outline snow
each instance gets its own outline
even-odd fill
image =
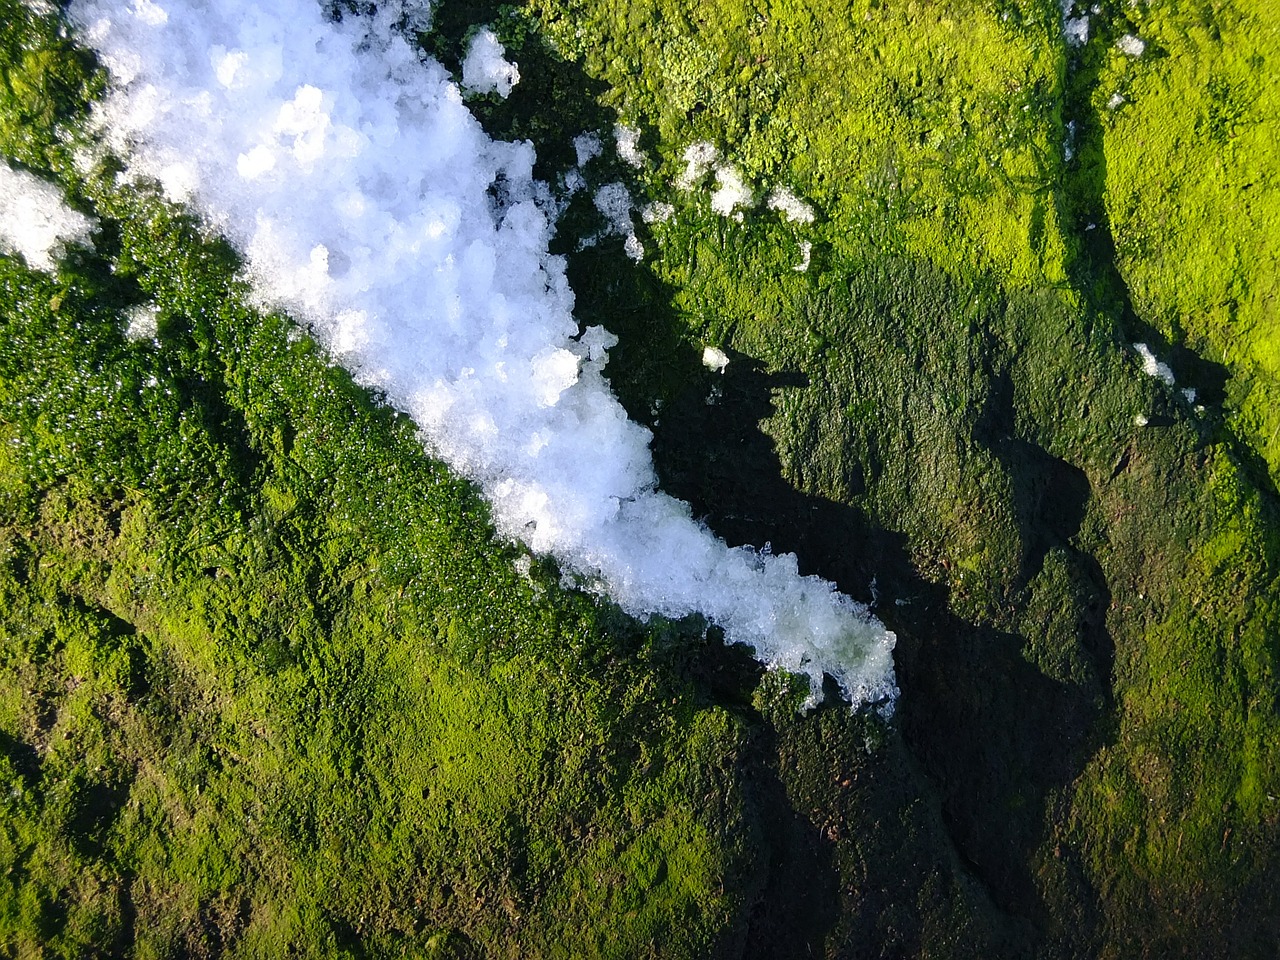
[[[1135,59],[1141,57],[1145,51],[1146,43],[1138,37],[1132,34],[1126,34],[1119,38],[1116,43],[1116,47],[1125,55]]]
[[[724,216],[732,216],[741,208],[749,207],[753,202],[753,193],[745,184],[736,168],[727,164],[720,164],[715,169],[717,187],[712,193],[711,202],[712,210]]]
[[[1158,360],[1146,343],[1133,343],[1134,350],[1138,353],[1143,365],[1143,371],[1146,375],[1160,379],[1170,386],[1175,384],[1175,377],[1170,367],[1165,363]]]
[[[813,209],[786,187],[777,187],[770,194],[767,200],[767,205],[770,209],[780,212],[789,222],[807,224],[814,222],[815,216]]]
[[[615,338],[598,326],[580,332],[563,260],[548,253],[554,206],[548,188],[533,178],[534,151],[529,144],[494,142],[484,134],[446,70],[414,48],[394,29],[404,18],[423,23],[430,11],[411,0],[379,0],[375,13],[328,21],[313,0],[72,0],[69,14],[114,80],[96,116],[102,151],[126,159],[125,180],[158,182],[241,250],[258,301],[305,322],[362,384],[377,388],[418,423],[427,448],[482,489],[500,535],[556,558],[581,586],[606,594],[634,616],[702,614],[770,665],[808,674],[815,698],[828,672],[854,702],[891,704],[896,692],[892,661],[893,635],[865,608],[817,577],[800,575],[796,557],[727,546],[692,518],[689,506],[659,492],[646,429],[628,419],[602,374]],[[468,53],[463,82],[473,90],[516,82],[499,46],[481,30]],[[735,173],[722,166],[714,204],[730,212],[751,196]],[[685,153],[691,178],[706,176],[716,156],[706,143]],[[63,218],[47,234],[84,236],[84,222]],[[608,211],[620,210],[626,190],[595,195]]]
[[[1063,34],[1068,44],[1077,47],[1082,46],[1087,42],[1089,34],[1089,19],[1087,14],[1074,16],[1076,4],[1074,0],[1060,0],[1062,16]]]
[[[711,143],[704,141],[699,141],[687,146],[683,153],[683,158],[686,164],[685,169],[677,179],[677,185],[683,190],[691,190],[699,184],[714,167],[719,155],[717,150]]]
[[[30,268],[51,272],[55,269],[57,257],[71,244],[90,245],[90,235],[95,223],[91,219],[69,208],[66,204],[59,188],[26,171],[13,169],[0,160],[0,252],[20,254]]]
[[[639,147],[640,131],[636,128],[621,124],[617,124],[614,128],[615,144],[619,157],[630,166],[637,169],[642,169],[646,162],[646,157]]]
[[[647,204],[642,208],[641,213],[642,220],[648,224],[668,222],[675,213],[673,204],[661,201],[656,201]]]
[[[808,240],[799,242],[801,257],[801,261],[792,268],[797,272],[807,272],[811,263],[812,247],[812,243]]]
[[[643,246],[636,234],[631,212],[633,205],[632,199],[625,185],[620,182],[612,182],[599,188],[594,196],[594,204],[599,212],[609,221],[609,228],[612,234],[624,237],[624,250],[630,259],[637,261],[643,259]]]
[[[517,65],[505,60],[505,49],[491,29],[486,28],[477,32],[472,38],[462,65],[462,85],[470,92],[480,94],[495,93],[504,100],[521,78]]]
[[[730,360],[726,353],[720,349],[712,346],[708,346],[704,348],[702,356],[703,365],[708,369],[717,373],[722,373],[729,364]]]
[[[579,168],[585,167],[591,160],[602,154],[602,145],[598,136],[592,133],[583,133],[574,138],[572,142],[576,158],[576,163]]]
[[[128,322],[124,333],[129,340],[140,341],[154,340],[158,333],[158,310],[154,304],[143,304],[131,308],[127,313]]]

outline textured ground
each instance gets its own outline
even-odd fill
[[[598,130],[607,149],[582,171],[592,187],[620,180],[638,200],[672,203],[668,221],[635,223],[646,259],[634,265],[618,237],[578,250],[603,225],[587,190],[565,211],[560,232],[583,324],[603,323],[621,337],[608,372],[633,417],[652,425],[662,481],[730,542],[771,543],[877,609],[897,635],[901,706],[890,722],[830,705],[800,716],[797,689],[691,623],[641,625],[560,586],[553,567],[493,541],[477,495],[422,454],[412,427],[355,386],[286,321],[248,308],[232,253],[160,203],[73,168],[63,139],[96,86],[92,62],[15,0],[0,0],[0,153],[63,183],[73,203],[103,222],[95,247],[48,277],[0,260],[0,955],[691,956],[1274,956],[1280,944],[1280,686],[1276,287],[1278,18],[1266,1],[1102,3],[1083,47],[1065,41],[1057,2],[956,0],[779,5],[748,12],[726,2],[534,0],[528,6],[444,5],[424,47],[454,67],[473,24],[491,23],[523,76],[510,98],[474,104],[495,135],[532,138],[549,183],[574,165],[573,136]],[[760,202],[738,222],[676,185],[693,142],[710,141],[760,197],[784,185],[812,204],[814,223],[792,223]],[[158,343],[126,339],[127,311],[150,298],[160,307]],[[610,149],[614,122],[635,126],[646,161],[636,169]],[[1146,342],[1178,382],[1147,376],[1134,342]],[[723,374],[702,366],[707,345],[729,355]]]

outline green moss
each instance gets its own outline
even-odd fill
[[[132,937],[140,955],[175,949],[284,949],[288,944],[355,943],[396,955],[445,926],[504,953],[573,951],[580,936],[600,954],[623,955],[655,938],[679,955],[697,955],[716,942],[744,906],[725,878],[745,868],[730,825],[746,815],[740,798],[713,818],[681,799],[705,775],[734,764],[736,732],[681,703],[690,690],[657,675],[645,656],[650,634],[557,587],[552,570],[521,578],[512,549],[494,543],[475,494],[422,455],[413,431],[328,368],[322,355],[278,322],[252,323],[218,266],[226,262],[187,231],[180,246],[147,246],[157,224],[137,214],[118,225],[131,270],[167,317],[158,347],[125,343],[122,318],[78,298],[75,283],[54,313],[38,278],[3,260],[7,419],[23,442],[5,477],[15,497],[40,505],[29,520],[5,513],[8,549],[4,703],[26,705],[4,717],[6,737],[43,757],[33,810],[36,847],[8,840],[5,921],[11,934],[72,955],[88,944]],[[603,920],[622,900],[635,915],[618,927]],[[165,259],[180,283],[151,283]],[[186,402],[154,405],[151,397],[186,393]],[[119,914],[122,897],[137,914],[130,929]],[[31,897],[56,903],[32,916]]]
[[[1115,233],[1119,267],[1128,283],[1138,315],[1168,342],[1187,347],[1206,360],[1225,366],[1231,375],[1227,392],[1235,426],[1266,459],[1274,475],[1280,460],[1276,420],[1280,359],[1273,307],[1278,281],[1275,223],[1280,214],[1280,189],[1274,157],[1278,102],[1270,71],[1280,54],[1276,38],[1280,22],[1273,4],[1235,0],[1229,3],[1172,2],[1128,8],[1112,30],[1116,36],[1129,29],[1148,44],[1142,56],[1134,59],[1112,47],[1103,58],[1093,101],[1100,133],[1107,215]],[[1214,389],[1198,369],[1174,365],[1188,386]]]
[[[676,205],[674,218],[642,227],[647,260],[635,269],[611,242],[573,252],[597,215],[580,196],[562,221],[580,319],[620,334],[609,375],[632,415],[652,425],[661,480],[728,539],[799,551],[803,565],[870,601],[897,632],[903,703],[893,724],[836,708],[799,716],[797,689],[687,624],[639,624],[560,586],[554,567],[494,541],[477,494],[422,454],[413,426],[359,389],[285,319],[251,312],[229,248],[201,240],[181,213],[64,162],[94,74],[45,19],[17,7],[1,22],[10,80],[0,93],[0,149],[61,181],[103,224],[95,248],[47,278],[0,259],[0,864],[0,942],[59,956],[103,952],[477,956],[859,955],[867,943],[916,956],[1268,955],[1277,905],[1276,503],[1251,448],[1267,452],[1266,319],[1266,13],[1237,5],[1163,4],[1102,11],[1082,52],[1061,43],[1057,3],[856,4],[802,10],[540,1],[525,8],[445,7],[424,43],[451,65],[473,22],[494,22],[525,74],[510,100],[474,104],[493,132],[535,139],[549,181],[572,165],[571,135],[635,122],[650,163],[637,173],[602,157],[586,173]],[[757,208],[736,222],[674,186],[685,145],[710,139],[760,193],[785,184],[816,206],[812,226]],[[1130,340],[1186,346],[1173,362],[1206,409],[1141,373]],[[144,302],[159,309],[157,343],[124,338],[124,311]],[[1149,42],[1137,61],[1113,47],[1131,29]],[[730,353],[723,375],[699,364],[707,344]],[[1061,160],[1066,117],[1078,122],[1075,162]]]
[[[1115,743],[1097,756],[1078,787],[1078,816],[1102,843],[1094,851],[1096,874],[1120,903],[1135,898],[1133,888],[1146,886],[1159,901],[1179,903],[1208,929],[1196,933],[1157,915],[1114,917],[1122,942],[1137,943],[1144,937],[1175,938],[1190,953],[1229,921],[1244,944],[1258,933],[1257,921],[1241,915],[1241,892],[1259,884],[1257,850],[1271,843],[1276,821],[1275,731],[1275,506],[1253,489],[1230,459],[1219,454],[1203,465],[1203,528],[1192,534],[1180,560],[1187,574],[1168,590],[1148,562],[1129,598],[1140,632],[1117,630],[1120,638],[1142,639],[1141,647],[1123,650],[1117,661],[1117,690],[1122,698]]]
[[[883,614],[898,633],[906,738],[937,789],[953,841],[1001,907],[1034,920],[1046,946],[1073,955],[1153,942],[1212,952],[1257,951],[1271,908],[1248,899],[1274,876],[1265,748],[1272,740],[1273,644],[1272,500],[1216,406],[1225,396],[1208,345],[1157,319],[1163,289],[1221,298],[1268,275],[1267,258],[1201,256],[1251,231],[1261,239],[1267,201],[1234,202],[1273,167],[1254,75],[1265,14],[1162,5],[1096,14],[1093,43],[1075,54],[1058,37],[1059,6],[859,5],[824,11],[633,8],[535,2],[551,41],[609,86],[600,99],[642,129],[652,164],[635,177],[647,196],[676,203],[675,218],[653,226],[647,306],[632,314],[636,288],[601,279],[611,254],[586,254],[575,278],[589,322],[604,322],[623,336],[610,371],[632,414],[654,424],[664,486],[691,500],[727,538],[796,550],[818,571],[865,597],[871,577],[902,605]],[[820,222],[804,228],[757,210],[735,224],[674,187],[684,146],[698,138],[713,141],[760,192],[785,183],[816,204]],[[1142,375],[1128,341],[1186,342],[1174,365],[1206,410]],[[1208,64],[1251,64],[1237,79],[1215,85],[1147,27],[1159,21]],[[1229,363],[1228,400],[1258,389],[1259,368]],[[719,378],[696,368],[703,343],[729,349],[731,364]],[[1112,45],[1135,27],[1151,46],[1136,62]],[[1179,155],[1173,147],[1217,138],[1260,138]],[[959,901],[954,893],[914,920],[916,932]],[[793,272],[802,238],[816,245],[808,273]],[[1076,121],[1075,162],[1062,160],[1067,117]],[[1189,163],[1239,164],[1239,170],[1181,174]],[[1178,218],[1195,249],[1163,242]],[[1247,404],[1234,400],[1233,426],[1249,438]],[[1121,81],[1132,103],[1113,112],[1105,106]],[[1178,107],[1191,90],[1214,101],[1203,110]],[[1155,78],[1177,76],[1178,94],[1155,89]],[[1228,947],[1209,943],[1226,925],[1237,931]],[[1168,143],[1167,162],[1152,162],[1148,146]],[[848,806],[833,797],[819,805],[825,818]],[[1184,283],[1177,266],[1189,261],[1196,279]]]
[[[234,255],[156,200],[92,176],[65,184],[100,220],[95,250],[47,278],[0,256],[0,387],[5,445],[0,696],[7,811],[0,890],[0,942],[47,955],[312,952],[389,955],[482,947],[491,955],[630,955],[656,941],[669,956],[703,956],[736,925],[747,905],[739,880],[754,871],[741,837],[749,809],[736,792],[712,812],[687,803],[710,777],[732,783],[741,737],[735,724],[692,703],[695,687],[661,666],[671,636],[697,637],[698,625],[637,625],[595,601],[563,591],[547,563],[518,574],[516,548],[496,542],[477,494],[424,455],[412,425],[377,403],[285,320],[248,311]],[[27,110],[36,82],[6,87],[5,129],[30,131],[27,163],[58,170],[52,126],[75,110]],[[50,22],[22,12],[4,25],[34,72],[64,61]],[[127,310],[143,302],[159,311],[157,342],[126,340]]]
[[[665,193],[685,168],[680,154],[692,141],[708,140],[742,171],[760,199],[775,186],[787,186],[814,204],[823,219],[810,235],[844,255],[861,255],[867,237],[961,273],[988,270],[1016,285],[1064,278],[1068,253],[1051,189],[1060,172],[1062,56],[1054,4],[913,4],[884,6],[875,1],[799,7],[782,5],[749,12],[733,4],[540,2],[530,4],[556,48],[611,85],[603,99],[626,121],[641,125],[643,146],[658,153],[641,179]],[[705,208],[706,200],[690,196],[683,203]]]

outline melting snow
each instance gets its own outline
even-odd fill
[[[462,65],[462,84],[468,91],[481,94],[495,93],[504,100],[521,78],[517,65],[505,60],[505,49],[491,29],[486,28],[477,32],[472,38]]]
[[[414,416],[430,449],[483,490],[500,533],[556,557],[589,588],[600,590],[632,614],[680,617],[699,611],[771,665],[808,673],[816,696],[826,671],[855,702],[889,702],[896,693],[891,653],[895,638],[868,610],[816,577],[799,575],[796,557],[727,546],[692,518],[689,506],[658,491],[647,430],[628,419],[602,374],[613,338],[597,326],[580,333],[562,259],[549,254],[548,188],[534,180],[532,146],[491,141],[483,132],[448,74],[394,31],[399,21],[426,22],[425,5],[380,0],[374,14],[327,21],[313,0],[73,0],[69,13],[113,76],[113,87],[96,115],[104,149],[127,160],[126,178],[158,181],[239,247],[261,303],[291,311],[336,352],[361,383],[381,388],[393,404]],[[481,32],[468,54],[467,85],[514,83],[500,49]],[[731,211],[750,197],[737,175],[721,170],[717,207]],[[704,143],[685,152],[690,180],[704,176],[716,156]],[[83,236],[83,219],[61,217],[43,236]]]
[[[46,271],[54,270],[57,256],[70,244],[89,244],[94,221],[66,206],[59,188],[26,171],[14,170],[0,159],[0,250],[20,254],[31,268]]]

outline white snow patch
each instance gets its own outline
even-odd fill
[[[646,162],[646,157],[639,147],[640,130],[624,124],[616,124],[614,128],[614,134],[616,150],[620,158],[629,165],[637,169],[643,168]]]
[[[786,187],[777,187],[768,196],[767,205],[770,209],[780,212],[788,221],[807,224],[814,222],[815,215],[811,206],[802,200]]]
[[[127,324],[124,332],[127,338],[135,342],[153,340],[158,336],[158,308],[153,304],[141,304],[126,311]]]
[[[601,186],[594,195],[594,203],[598,211],[609,221],[611,226],[619,233],[627,233],[631,228],[632,221],[630,215],[633,204],[629,191],[623,183],[615,181]]]
[[[1082,46],[1087,42],[1089,33],[1089,19],[1086,13],[1075,17],[1076,9],[1075,0],[1060,0],[1064,36],[1070,46]]]
[[[624,237],[624,250],[629,258],[637,262],[643,258],[644,248],[636,234],[631,212],[633,205],[632,199],[624,184],[620,182],[612,182],[599,188],[594,197],[594,203],[597,209],[609,222],[609,228],[612,233]]]
[[[677,179],[677,186],[685,190],[691,190],[703,180],[715,165],[718,158],[718,152],[714,145],[705,141],[699,141],[687,146],[683,153],[683,158],[686,165],[685,169]]]
[[[468,111],[448,73],[391,30],[401,15],[425,18],[424,4],[380,0],[374,17],[351,15],[329,23],[314,0],[210,0],[177,7],[163,23],[126,0],[72,0],[70,14],[115,80],[97,114],[103,148],[127,160],[126,178],[177,183],[200,215],[240,250],[261,303],[289,311],[336,351],[361,384],[379,387],[391,403],[414,417],[431,452],[480,485],[499,533],[556,558],[581,586],[602,592],[636,616],[701,613],[771,666],[807,673],[816,697],[827,672],[855,703],[893,703],[893,636],[868,610],[816,577],[799,575],[796,557],[727,546],[692,518],[689,506],[658,491],[647,430],[628,419],[602,375],[613,338],[596,326],[579,335],[563,260],[548,253],[547,188],[534,180],[532,146],[491,141]],[[275,166],[239,159],[269,150]]]
[[[1142,56],[1146,48],[1146,42],[1135,35],[1131,34],[1126,34],[1119,38],[1116,43],[1117,48],[1125,55],[1132,58],[1138,58]]]
[[[579,169],[575,167],[567,171],[562,177],[562,186],[564,197],[570,197],[586,188],[587,183]]]
[[[656,201],[645,205],[641,211],[641,219],[648,224],[668,222],[674,214],[675,210],[672,204],[661,201]]]
[[[720,349],[713,346],[705,346],[702,356],[702,362],[705,367],[710,370],[717,373],[723,373],[724,369],[729,365],[730,359],[725,352]]]
[[[1175,377],[1170,367],[1165,363],[1157,359],[1146,343],[1133,343],[1133,348],[1140,356],[1143,366],[1143,372],[1149,376],[1160,379],[1170,386],[1175,384]]]
[[[792,268],[797,272],[807,272],[811,263],[812,245],[810,241],[805,240],[800,242],[801,261]]]
[[[712,192],[711,201],[712,210],[724,216],[731,216],[740,208],[749,207],[753,201],[753,193],[745,184],[736,168],[728,164],[720,164],[715,169],[717,188]]]
[[[518,575],[527,582],[533,583],[532,568],[532,559],[528,554],[523,554],[514,560],[514,567]]]
[[[60,188],[26,171],[17,170],[0,160],[0,251],[20,254],[30,268],[50,272],[55,269],[57,256],[70,244],[90,245],[90,236],[95,221],[67,207]]]
[[[483,28],[473,36],[462,64],[462,84],[468,91],[479,94],[495,93],[501,98],[505,99],[520,79],[519,66],[505,60],[505,49],[491,29]]]
[[[583,133],[574,138],[572,142],[576,157],[576,163],[579,168],[585,167],[588,162],[602,153],[602,144],[599,137],[593,133]]]
[[[150,26],[161,26],[168,21],[168,13],[156,3],[151,0],[134,0],[133,4],[135,15],[144,23]]]

